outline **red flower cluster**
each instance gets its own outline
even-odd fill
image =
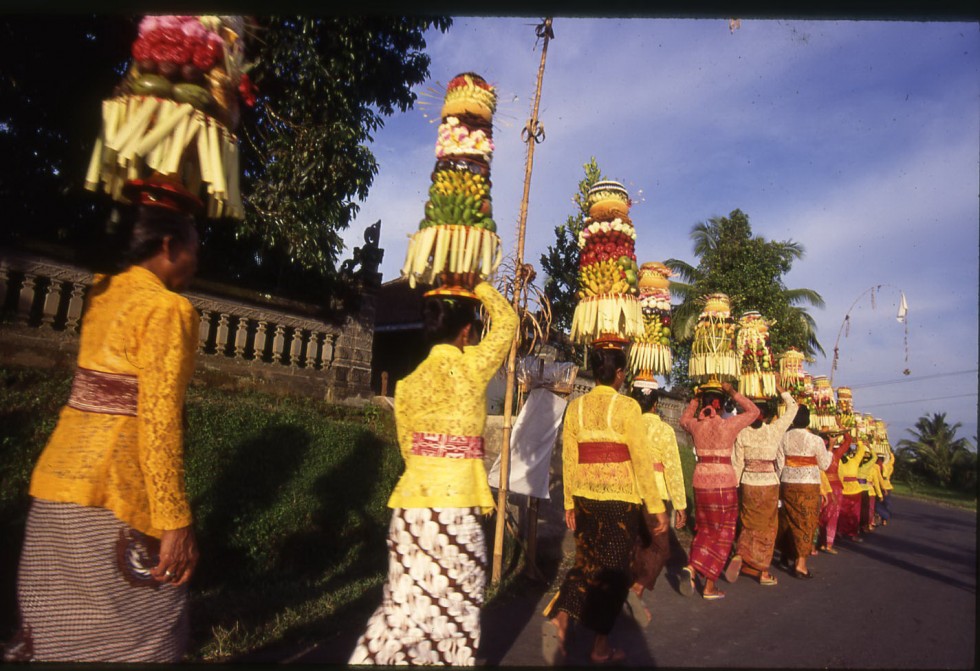
[[[208,71],[223,58],[223,50],[221,40],[212,38],[213,33],[201,32],[190,36],[178,28],[161,27],[143,34],[133,43],[132,52],[134,58],[139,62],[152,61],[158,63],[172,63],[178,66],[193,65],[203,72]]]

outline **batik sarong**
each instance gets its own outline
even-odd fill
[[[758,571],[767,571],[771,562],[778,529],[778,504],[780,489],[779,485],[756,486],[752,485],[742,485],[739,515],[742,527],[739,533],[736,552],[745,564]]]
[[[690,552],[690,565],[700,574],[711,580],[717,580],[729,558],[735,537],[738,514],[738,501],[737,488],[694,488],[695,508],[695,535]]]
[[[655,517],[643,510],[644,525],[640,530],[634,545],[632,560],[633,581],[641,585],[647,590],[653,590],[656,581],[670,557],[671,550],[670,527],[659,533],[653,531],[657,523]]]
[[[820,538],[820,545],[828,547],[833,547],[836,534],[843,496],[842,489],[842,484],[838,481],[834,480],[829,483],[833,491],[826,496],[827,500],[821,511],[819,520]]]
[[[479,508],[395,508],[393,512],[388,534],[389,568],[381,604],[371,617],[350,659],[349,664],[396,665],[411,664],[473,666],[480,637],[480,611],[484,598],[486,570],[486,548],[484,531],[479,519]]]
[[[785,557],[797,558],[809,556],[812,549],[813,537],[819,519],[820,495],[819,484],[782,483],[780,495],[783,503],[779,515],[779,527],[780,545]]]
[[[574,534],[576,551],[574,564],[565,577],[551,613],[561,610],[598,634],[609,634],[622,608],[632,583],[631,563],[632,552],[642,521],[640,505],[616,500],[603,501],[574,497],[576,528]]]
[[[159,542],[128,527],[106,509],[34,499],[29,511],[17,582],[21,629],[5,653],[7,661],[109,662],[124,663],[148,662],[175,663],[182,658],[188,641],[187,587],[158,583],[148,572],[158,564]]]

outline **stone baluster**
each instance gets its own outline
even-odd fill
[[[63,285],[61,281],[52,279],[47,286],[42,312],[42,324],[49,328],[54,328],[62,296]]]
[[[336,341],[338,336],[335,334],[326,334],[324,340],[321,357],[321,369],[325,370],[331,367],[332,364],[335,357],[335,349]]]
[[[225,353],[229,342],[229,314],[225,313],[219,313],[219,320],[216,332],[215,353],[220,355]]]
[[[281,324],[276,324],[273,340],[272,363],[282,364],[282,360],[284,341],[284,333],[285,327]]]
[[[247,340],[248,320],[244,317],[239,317],[237,325],[234,344],[234,356],[237,360],[243,358]]]
[[[302,336],[302,330],[298,327],[293,329],[290,346],[289,357],[289,364],[290,368],[298,368],[299,366],[303,343]]]
[[[29,324],[35,296],[36,276],[30,273],[25,273],[19,295],[17,309],[17,321],[24,325]]]
[[[267,339],[267,322],[263,320],[258,320],[257,325],[253,348],[254,356],[254,360],[261,360],[264,356]]]
[[[322,352],[322,340],[325,335],[317,332],[311,332],[308,345],[306,366],[311,369],[320,369],[322,366],[321,356]]]
[[[199,336],[199,351],[203,353],[206,347],[210,336],[211,324],[211,311],[206,309],[202,309],[201,314],[201,320]]]
[[[80,323],[84,302],[84,296],[86,288],[86,284],[79,282],[73,282],[66,315],[66,331],[73,332],[77,332],[80,328]]]

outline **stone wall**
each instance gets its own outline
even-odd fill
[[[337,323],[325,320],[318,306],[277,299],[236,288],[207,285],[207,290],[193,290],[184,294],[202,316],[196,375],[192,383],[204,383],[226,389],[263,389],[280,393],[313,396],[335,402],[360,404],[370,400],[371,356],[373,341],[375,293],[364,291],[359,314],[346,315]],[[92,284],[93,274],[88,270],[48,258],[0,249],[0,363],[35,367],[74,366],[85,294]]]

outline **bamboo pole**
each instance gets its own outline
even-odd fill
[[[542,52],[538,73],[531,117],[525,129],[526,133],[527,154],[523,193],[520,207],[512,302],[515,312],[519,310],[521,293],[525,278],[523,270],[523,259],[528,202],[533,161],[534,146],[541,136],[538,131],[538,114],[542,83],[549,41],[552,35],[552,18],[548,16],[538,28],[538,35],[543,38]],[[511,346],[507,362],[506,381],[500,463],[500,485],[498,494],[491,581],[494,585],[501,579],[503,555],[503,543],[506,519],[507,496],[509,487],[510,445],[512,414],[516,369],[516,356],[521,332],[518,328]]]

